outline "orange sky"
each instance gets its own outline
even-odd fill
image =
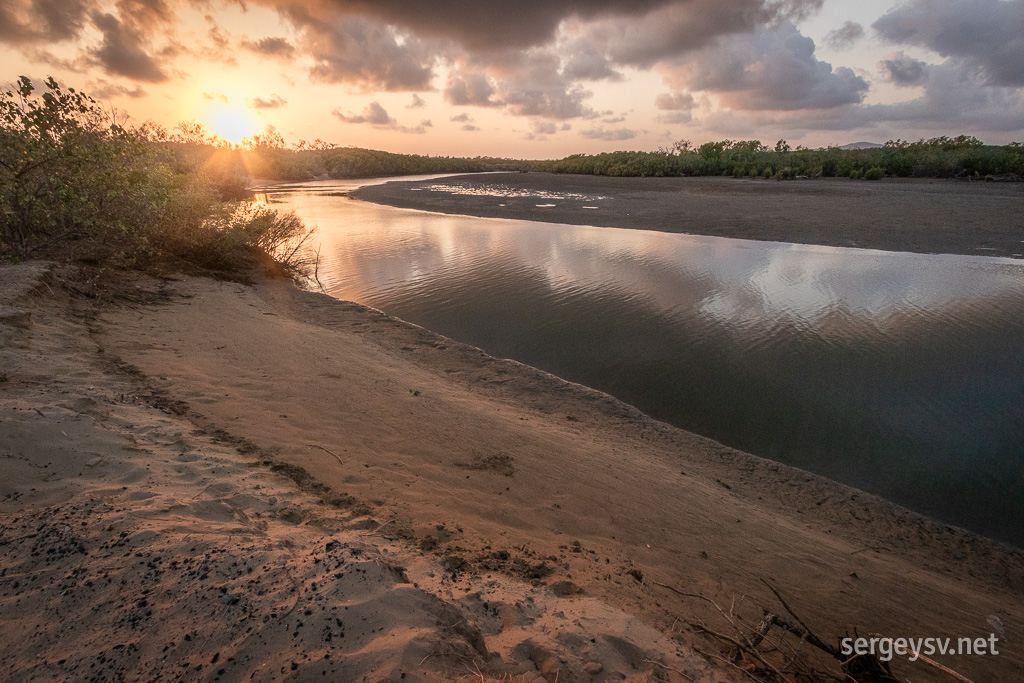
[[[10,81],[23,73],[39,80],[47,75],[97,96],[140,120],[150,119],[169,127],[192,118],[231,141],[271,126],[290,142],[319,138],[339,144],[414,153],[545,158],[618,149],[655,149],[678,139],[759,139],[772,145],[779,138],[810,146],[965,133],[997,144],[1024,139],[1024,0],[866,0],[857,4],[836,0],[537,0],[511,5],[490,0],[424,3],[411,0],[314,0],[235,2],[168,0],[76,0],[59,4],[46,0],[6,0],[0,11],[0,80]]]

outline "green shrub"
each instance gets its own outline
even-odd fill
[[[874,166],[865,171],[863,176],[864,180],[868,180],[872,181],[881,179],[885,176],[885,172],[882,168],[878,166]]]
[[[225,196],[239,196],[244,180],[232,155],[211,155],[190,148],[190,155],[176,155],[172,146],[150,139],[145,128],[134,130],[120,124],[90,98],[69,88],[65,93],[51,77],[45,83],[46,91],[38,96],[30,79],[21,77],[16,90],[0,93],[0,253],[23,257],[39,253],[54,257],[126,267],[139,267],[161,259],[181,260],[205,268],[232,272],[272,258],[286,274],[300,275],[308,259],[308,243],[312,235],[294,214],[281,214],[264,206],[223,204]]]
[[[862,179],[863,173],[859,168],[854,168],[849,171],[848,177],[852,180]]]

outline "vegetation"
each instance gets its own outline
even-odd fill
[[[209,158],[181,143],[177,150],[152,142],[159,133],[152,125],[131,129],[89,97],[72,89],[65,91],[51,78],[40,96],[29,78],[21,77],[15,89],[0,94],[0,255],[22,258],[34,255],[53,256],[117,266],[144,266],[158,260],[178,260],[203,268],[234,271],[274,257],[286,271],[296,273],[304,266],[301,248],[310,235],[298,218],[262,207],[224,204],[227,199],[239,199],[244,185],[229,158]]]
[[[0,94],[0,256],[61,255],[108,265],[139,266],[169,258],[220,270],[244,267],[259,260],[274,259],[290,272],[300,272],[310,233],[297,217],[239,201],[251,197],[246,188],[251,178],[292,181],[331,178],[458,172],[534,170],[616,176],[686,176],[721,175],[782,180],[823,176],[875,180],[885,177],[1000,177],[1012,179],[1024,176],[1023,145],[987,146],[972,136],[942,137],[915,142],[891,141],[880,148],[859,150],[793,148],[783,139],[770,149],[757,140],[725,140],[694,146],[687,140],[657,151],[577,155],[549,162],[488,158],[429,157],[337,146],[318,139],[289,147],[272,128],[237,147],[210,135],[198,122],[181,122],[171,133],[151,123],[133,127],[83,93],[62,89],[51,77],[40,95],[29,78],[21,77],[13,89]]]
[[[247,138],[237,147],[208,133],[202,125],[191,121],[178,124],[172,134],[152,126],[148,132],[150,141],[167,147],[190,168],[214,168],[218,181],[228,191],[247,177],[278,181],[303,181],[317,179],[361,178],[420,174],[535,170],[538,162],[487,157],[463,158],[399,154],[353,147],[341,147],[318,139],[310,143],[303,139],[289,148],[280,134],[273,130]]]
[[[800,177],[845,177],[875,180],[885,177],[972,178],[995,176],[1011,179],[1024,177],[1024,147],[1019,143],[1002,146],[987,146],[976,138],[962,135],[954,138],[945,136],[911,143],[901,140],[891,141],[876,149],[846,150],[835,147],[821,149],[791,148],[785,140],[779,140],[773,149],[756,140],[728,140],[706,143],[695,148],[689,141],[681,141],[655,152],[618,152],[593,155],[575,155],[559,160],[540,164],[541,171],[614,176],[699,176],[718,175],[785,180]]]

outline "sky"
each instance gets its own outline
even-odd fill
[[[290,143],[320,139],[340,145],[431,155],[557,158],[576,153],[659,149],[680,140],[758,139],[773,146],[780,138],[805,147],[968,134],[994,145],[1024,140],[1024,0],[463,0],[2,0],[0,7],[0,84],[26,74],[38,83],[49,75],[140,121],[151,120],[171,130],[178,122],[194,120],[230,141],[272,129]]]

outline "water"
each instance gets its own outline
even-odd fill
[[[321,230],[320,280],[331,295],[361,302],[503,357],[510,357],[611,394],[660,419],[743,450],[809,470],[874,493],[931,516],[1024,547],[1024,262],[998,258],[922,255],[455,216],[397,209],[322,194],[352,188],[363,183],[317,183],[274,197]]]

